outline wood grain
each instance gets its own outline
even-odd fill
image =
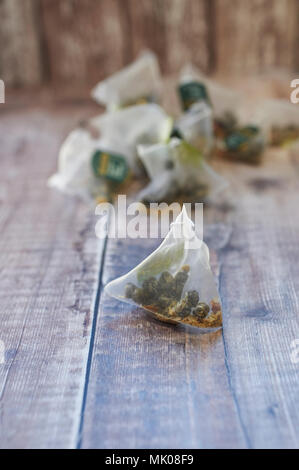
[[[89,208],[46,187],[46,180],[55,170],[58,147],[65,134],[88,109],[71,107],[63,110],[51,109],[48,113],[36,108],[1,113],[0,120],[1,173],[0,178],[0,337],[5,345],[5,363],[0,365],[0,448],[67,448],[76,446],[84,388],[94,304],[100,263],[97,240],[94,235],[94,224],[93,215]]]
[[[74,87],[74,94],[80,87],[86,91],[100,80],[133,61],[142,49],[151,48],[158,56],[164,74],[177,74],[184,63],[191,62],[206,73],[246,75],[275,68],[298,72],[299,23],[298,0],[253,0],[249,2],[236,0],[25,0],[2,0],[0,4],[1,21],[0,26],[0,75],[8,86],[24,86],[50,82],[54,90],[66,86]]]
[[[297,33],[299,24],[298,5],[297,0],[251,0],[250,2],[234,0],[215,0],[215,37],[216,59],[216,69],[219,74],[239,74],[254,73],[277,67],[295,70],[297,65],[295,61],[294,50],[298,48],[298,38]]]

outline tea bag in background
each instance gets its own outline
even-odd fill
[[[172,120],[159,105],[152,103],[141,105],[133,106],[111,113],[106,113],[91,119],[91,123],[100,133],[106,139],[124,143],[125,148],[129,149],[128,156],[128,163],[134,174],[138,175],[142,174],[142,169],[137,152],[137,145],[142,144],[155,144],[161,142],[165,142],[169,137],[172,126]]]
[[[261,163],[262,155],[266,145],[265,137],[260,127],[253,125],[250,125],[233,129],[228,133],[223,135],[222,139],[218,138],[216,146],[219,154],[224,157],[233,161],[256,165]]]
[[[139,146],[138,150],[140,158],[144,166],[151,181],[137,196],[139,200],[147,202],[172,201],[179,198],[186,202],[201,202],[215,196],[218,192],[223,190],[227,185],[226,181],[211,168],[204,160],[202,154],[188,143],[177,138],[172,138],[168,143],[151,146]]]
[[[151,102],[159,102],[161,91],[161,79],[158,61],[156,55],[150,51],[144,51],[134,62],[106,79],[98,83],[91,93],[92,97],[99,103],[105,105],[108,111],[113,111],[120,108],[140,103]]]
[[[180,77],[178,91],[182,108],[185,112],[176,120],[174,127],[174,135],[178,136],[197,148],[206,156],[209,154],[213,146],[213,118],[211,102],[207,88],[201,80],[192,65],[190,65],[183,68]]]
[[[222,316],[220,299],[211,270],[209,260],[209,251],[207,245],[196,236],[194,225],[184,208],[172,225],[168,234],[160,246],[142,262],[127,274],[108,283],[105,288],[109,295],[133,305],[142,307],[158,320],[170,323],[182,323],[201,328],[218,328],[222,326]]]

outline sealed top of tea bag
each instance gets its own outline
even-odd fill
[[[140,103],[158,101],[161,90],[161,79],[158,61],[156,55],[150,51],[145,51],[131,64],[104,80],[98,83],[92,91],[92,96],[98,103],[103,104],[107,107],[108,111],[112,111],[119,108]]]

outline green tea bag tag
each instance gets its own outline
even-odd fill
[[[128,166],[125,157],[121,155],[103,151],[97,150],[92,157],[92,166],[94,173],[97,177],[101,177],[118,182],[123,182],[128,174]]]

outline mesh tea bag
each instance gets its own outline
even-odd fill
[[[172,225],[168,234],[160,246],[142,262],[127,274],[108,283],[105,288],[108,294],[120,300],[142,307],[159,320],[170,323],[182,323],[201,328],[218,328],[222,326],[222,320],[221,303],[211,270],[209,260],[209,251],[207,245],[195,235],[194,225],[184,208]]]
[[[202,101],[192,105],[189,112],[183,113],[174,125],[175,130],[179,132],[183,139],[201,151],[204,155],[208,155],[212,149],[213,145],[213,120],[212,109],[206,102]]]
[[[109,192],[112,186],[122,182],[126,179],[129,173],[129,167],[127,162],[131,152],[121,143],[103,138],[93,138],[88,130],[79,128],[71,132],[62,145],[59,153],[58,164],[58,172],[49,179],[48,183],[50,187],[54,187],[66,193],[78,196],[85,200],[97,199],[110,199]]]
[[[207,77],[191,64],[187,64],[183,68],[180,75],[179,92],[181,99],[183,109],[190,109],[196,102],[204,101],[210,104],[213,110],[213,114],[215,119],[221,118],[227,114],[233,114],[238,121],[241,106],[242,96],[239,92],[223,86],[212,80]]]
[[[117,111],[114,113],[106,113],[96,117],[91,120],[91,124],[100,132],[102,136],[109,140],[115,140],[119,142],[123,142],[125,147],[129,149],[128,156],[128,163],[133,172],[138,175],[141,171],[140,164],[137,152],[137,144],[153,144],[166,141],[169,137],[172,125],[172,120],[159,105],[152,103],[142,105],[134,106]]]
[[[108,111],[113,110],[130,105],[135,104],[154,101],[159,102],[161,87],[161,80],[158,61],[154,53],[145,50],[133,63],[99,83],[92,91],[92,96],[98,103],[106,105]]]
[[[162,144],[151,146],[139,146],[138,149],[140,158],[144,165],[151,181],[137,196],[140,200],[149,202],[170,201],[176,198],[183,198],[184,202],[199,202],[215,196],[219,192],[223,190],[227,185],[226,181],[211,168],[204,160],[200,152],[185,141],[173,137],[167,144]]]

